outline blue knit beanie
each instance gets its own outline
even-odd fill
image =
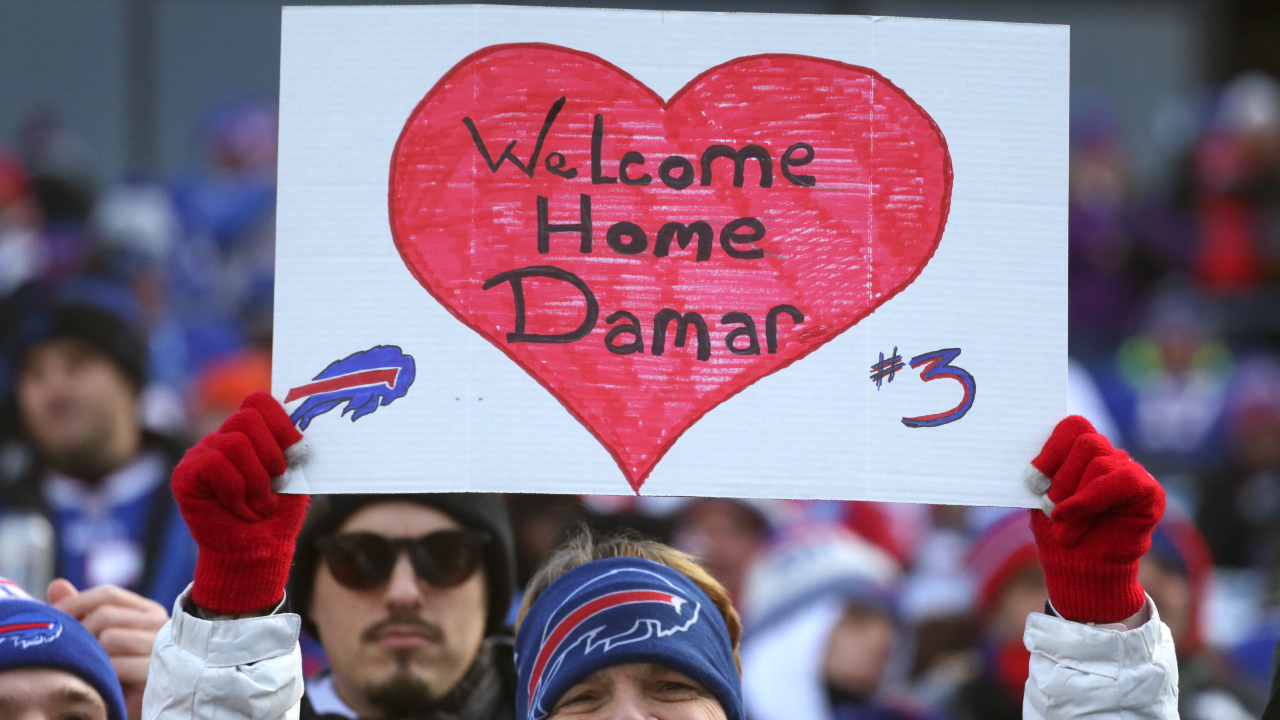
[[[62,611],[33,599],[11,582],[0,577],[0,672],[13,669],[48,668],[63,670],[79,677],[96,689],[107,707],[109,720],[126,720],[125,704],[121,687],[109,658],[97,640],[79,621]]]
[[[520,626],[516,636],[517,694],[517,720],[543,720],[568,689],[598,670],[629,663],[652,663],[678,671],[697,681],[719,701],[729,720],[743,720],[742,690],[727,626],[713,602],[699,587],[681,573],[662,564],[638,558],[624,557],[591,561],[557,578],[534,602]]]

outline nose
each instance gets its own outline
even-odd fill
[[[384,598],[387,604],[395,607],[416,609],[421,606],[423,600],[418,581],[407,551],[402,551],[398,556],[384,593]]]

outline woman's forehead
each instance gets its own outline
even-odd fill
[[[677,676],[688,679],[684,674],[677,670],[655,663],[627,663],[599,669],[579,682],[603,683],[616,682],[624,680],[643,680],[655,677],[662,677]]]

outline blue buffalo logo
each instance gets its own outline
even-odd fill
[[[18,613],[0,621],[0,646],[9,641],[19,648],[25,648],[50,642],[57,639],[61,635],[63,628],[62,623],[45,614],[34,613]]]
[[[286,404],[305,398],[305,402],[293,411],[290,420],[304,432],[312,420],[344,403],[343,416],[350,413],[352,422],[406,395],[415,378],[416,367],[413,357],[403,353],[398,346],[377,346],[333,362],[313,378],[313,382],[290,390],[286,397]]]
[[[530,719],[544,718],[548,710],[542,706],[544,692],[550,681],[560,670],[572,651],[586,655],[594,653],[603,654],[632,643],[659,640],[687,631],[699,621],[701,605],[669,590],[637,587],[612,592],[586,600],[575,606],[558,609],[553,616],[561,618],[554,626],[545,627],[543,643],[534,661],[527,688]],[[635,572],[629,569],[610,573]]]

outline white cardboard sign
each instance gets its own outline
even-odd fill
[[[857,499],[1032,507],[1020,474],[1066,408],[1066,232],[1069,33],[1066,27],[887,18],[440,6],[284,9],[273,389],[313,443],[307,477],[290,488],[315,492],[481,491]]]

